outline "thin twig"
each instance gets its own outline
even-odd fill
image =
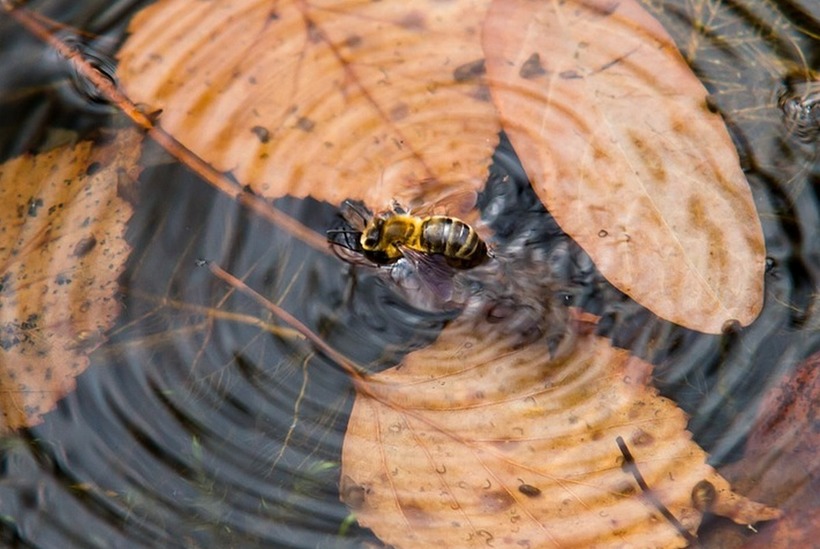
[[[109,76],[104,74],[84,58],[80,50],[57,37],[52,29],[62,28],[59,23],[51,21],[44,16],[16,6],[12,0],[0,0],[0,6],[25,29],[51,47],[76,69],[77,73],[88,80],[108,101],[114,105],[170,154],[218,190],[235,199],[241,204],[315,248],[326,253],[330,253],[326,238],[275,207],[264,199],[245,189],[222,171],[216,169],[157,124],[152,115],[146,114],[143,108],[132,101]]]
[[[208,268],[214,275],[253,299],[307,339],[317,347],[321,352],[334,361],[349,374],[357,386],[366,382],[365,376],[357,366],[343,355],[331,347],[313,331],[290,313],[267,299],[242,281],[226,271],[213,262],[208,262]]]
[[[651,490],[640,472],[634,459],[624,440],[621,436],[616,436],[616,442],[624,458],[624,462],[623,469],[632,473],[637,483],[643,492],[645,496],[660,513],[666,518],[669,523],[673,525],[689,544],[693,544],[697,542],[697,537],[690,533],[671,512],[657,497]]]

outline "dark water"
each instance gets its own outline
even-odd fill
[[[265,309],[217,280],[198,260],[214,260],[289,311],[340,352],[373,371],[396,364],[406,352],[431,341],[449,317],[410,308],[385,282],[360,269],[352,271],[333,256],[317,251],[221,195],[155,148],[148,148],[128,238],[134,250],[121,281],[124,312],[76,388],[41,425],[3,438],[0,450],[0,542],[22,547],[356,547],[373,538],[350,522],[349,512],[337,499],[341,442],[354,393],[346,374],[335,363],[284,327]],[[820,348],[817,290],[820,271],[820,170],[818,166],[818,89],[808,82],[820,63],[818,6],[809,2],[735,2],[709,5],[690,2],[649,3],[648,8],[667,27],[710,92],[712,105],[723,115],[738,148],[763,224],[769,258],[764,311],[751,327],[721,336],[702,335],[662,321],[607,284],[584,254],[558,228],[532,192],[511,148],[503,141],[479,204],[499,247],[519,245],[543,249],[572,303],[602,316],[599,332],[655,364],[656,384],[692,416],[690,429],[718,466],[738,459],[763,390]],[[49,49],[0,14],[0,158],[11,158],[23,151],[44,150],[75,133],[86,135],[114,122],[116,114]],[[138,2],[32,2],[29,7],[90,33],[78,42],[104,71]],[[338,222],[336,207],[317,202],[282,199],[277,205],[319,233]],[[509,175],[515,184],[500,184]]]

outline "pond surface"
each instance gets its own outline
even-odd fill
[[[332,254],[314,248],[217,191],[154,145],[143,152],[144,171],[130,194],[136,208],[126,235],[133,250],[121,279],[122,314],[75,387],[40,424],[3,436],[0,446],[0,543],[15,547],[343,547],[379,542],[356,522],[338,496],[341,446],[355,392],[347,372],[269,311],[215,277],[201,261],[211,259],[293,315],[332,347],[369,372],[396,366],[408,352],[430,343],[457,312],[414,308],[389,279],[370,269],[348,265]],[[717,467],[739,460],[763,393],[820,348],[820,319],[817,302],[820,273],[820,169],[817,162],[820,127],[820,90],[816,81],[820,50],[820,13],[815,2],[705,2],[684,0],[644,4],[666,27],[708,90],[713,107],[725,117],[760,214],[767,245],[766,302],[754,325],[720,336],[700,334],[661,320],[607,283],[584,253],[560,229],[533,192],[510,144],[503,136],[477,203],[497,249],[524,250],[550,268],[560,301],[600,316],[597,332],[655,365],[655,384],[691,416],[689,429]],[[4,160],[124,123],[109,104],[49,48],[0,11],[0,158]],[[58,35],[76,41],[103,71],[113,74],[113,55],[139,2],[51,2],[27,2],[27,8],[86,31],[82,38],[62,28]],[[281,198],[274,205],[320,235],[340,223],[338,206],[310,199]]]

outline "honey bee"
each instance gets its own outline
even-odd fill
[[[479,266],[491,256],[486,244],[469,224],[455,217],[440,215],[421,216],[412,214],[396,203],[387,211],[374,215],[360,203],[345,201],[342,206],[342,216],[350,228],[328,230],[328,238],[331,243],[354,254],[340,257],[352,263],[367,263],[377,266],[392,266],[391,273],[395,279],[401,278],[400,284],[405,285],[408,278],[415,278],[439,300],[448,301],[453,300],[455,289],[454,280],[456,272]]]
[[[412,215],[396,203],[391,210],[374,215],[359,205],[347,200],[343,206],[345,219],[356,229],[355,231],[335,230],[328,231],[329,238],[334,233],[350,233],[358,236],[358,242],[347,248],[360,253],[367,259],[377,264],[389,264],[405,257],[418,260],[436,255],[441,257],[448,266],[457,269],[470,269],[483,263],[489,256],[488,247],[471,226],[458,218],[442,215],[420,216]],[[351,213],[359,218],[354,218]]]

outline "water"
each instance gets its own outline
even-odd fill
[[[66,547],[333,547],[358,546],[373,538],[368,531],[356,528],[338,497],[340,447],[354,392],[345,372],[256,303],[217,280],[199,260],[214,260],[293,314],[335,348],[371,371],[397,364],[405,353],[432,340],[451,315],[413,309],[384,281],[365,269],[350,270],[333,256],[314,249],[217,192],[154,147],[145,152],[148,168],[133,195],[140,198],[126,236],[134,249],[121,282],[124,312],[76,387],[40,425],[3,438],[0,459],[0,540],[9,546]],[[583,252],[564,235],[536,199],[508,143],[498,147],[490,179],[478,203],[500,249],[513,246],[542,251],[568,301],[602,317],[598,332],[655,364],[656,384],[692,416],[690,429],[717,466],[737,460],[763,391],[820,347],[817,293],[820,256],[816,87],[807,82],[820,61],[818,9],[812,2],[746,2],[729,5],[686,2],[648,2],[647,7],[667,27],[708,89],[713,108],[724,116],[741,157],[763,224],[769,258],[764,311],[752,327],[720,336],[701,335],[659,319],[607,284]],[[113,110],[50,50],[4,16],[0,17],[0,157],[6,159],[27,150],[44,150],[76,132],[85,134],[112,122]],[[137,2],[33,2],[28,7],[90,31],[84,41],[101,68],[115,49]],[[336,206],[309,200],[281,199],[276,205],[319,233],[338,222]],[[500,183],[508,175],[515,185]]]

